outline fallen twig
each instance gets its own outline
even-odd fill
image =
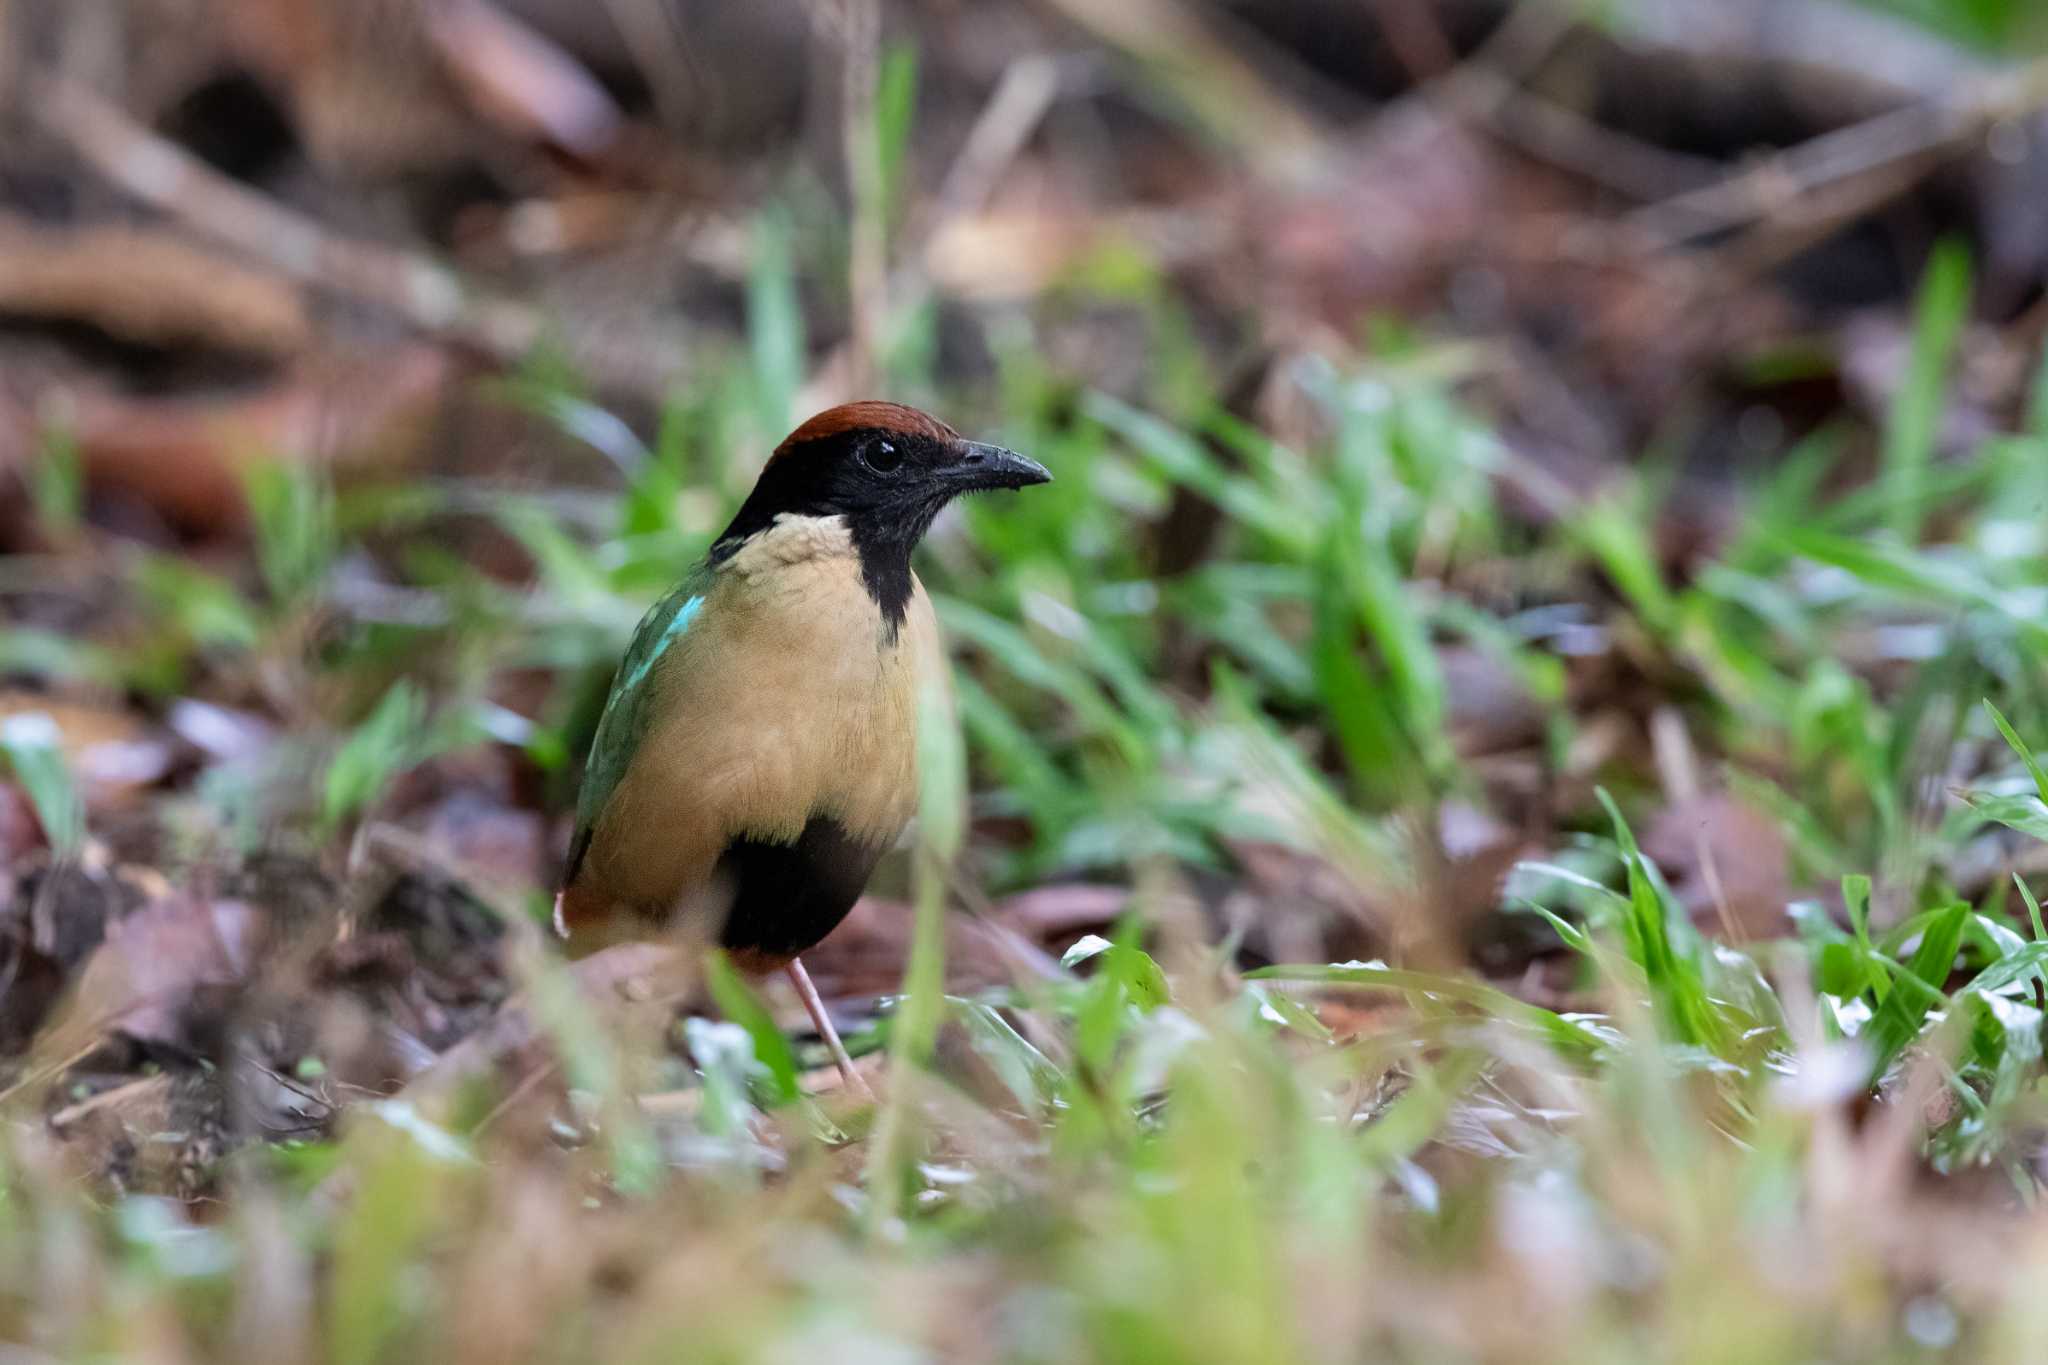
[[[1631,49],[1670,56],[1694,66],[1711,79],[1722,79],[1729,68],[1768,65],[1780,72],[1821,77],[1871,106],[1914,97],[1937,98],[1983,71],[1986,63],[1904,16],[1850,0],[1633,0],[1612,14]]]
[[[220,173],[142,125],[82,83],[67,77],[31,74],[22,106],[32,120],[126,193],[294,279],[380,306],[424,331],[459,340],[505,362],[525,355],[544,330],[541,316],[527,305],[471,289],[450,269],[422,255],[338,236],[305,216]]]
[[[1849,191],[1851,185],[1873,177],[1884,179],[1888,198],[1958,151],[1979,141],[1994,125],[2048,106],[2048,61],[2039,61],[2015,70],[1979,77],[1950,97],[1908,105],[1815,137],[1732,173],[1713,184],[1646,207],[1624,220],[1624,227],[1657,247],[1672,248],[1704,236],[1791,213],[1800,227],[1810,227],[1811,214],[1793,213],[1796,206],[1828,190],[1841,190],[1855,213],[1867,212],[1873,197]],[[1844,216],[1840,208],[1820,216],[1837,223]]]
[[[599,1010],[670,1005],[689,997],[695,989],[694,963],[668,943],[627,943],[612,947],[567,965],[566,972],[591,1008]],[[447,1096],[507,1058],[518,1054],[543,1035],[528,991],[511,998],[483,1028],[453,1046],[409,1082],[402,1094],[409,1101]]]
[[[129,1081],[98,1092],[86,1098],[59,1109],[50,1115],[48,1121],[52,1129],[60,1132],[94,1113],[106,1108],[123,1104],[143,1096],[170,1089],[171,1079],[168,1074],[157,1074]]]
[[[876,106],[879,79],[881,18],[879,0],[837,0],[840,13],[842,146],[848,169],[851,202],[849,256],[852,385],[857,392],[870,389],[876,376],[888,303],[886,217],[888,212]]]
[[[247,270],[162,230],[125,227],[47,228],[10,214],[0,214],[0,312],[88,321],[113,335],[144,344],[168,346],[187,341],[266,355],[287,355],[305,348],[312,331],[297,290],[272,273]]]
[[[925,303],[934,287],[932,248],[947,226],[980,212],[1061,91],[1061,66],[1051,58],[1031,57],[1018,60],[1007,69],[976,120],[936,194],[912,222],[906,234],[912,243],[872,304],[883,312],[873,323],[876,334],[887,335],[897,320],[913,314]],[[872,362],[857,328],[856,335],[821,364],[803,395],[807,405],[822,406],[848,398],[861,386],[863,367]]]
[[[1175,0],[1052,0],[1055,8],[1105,41],[1149,66],[1219,135],[1257,154],[1268,167],[1301,168],[1315,160],[1327,143],[1316,120],[1293,99],[1275,88],[1243,54],[1244,34],[1233,34],[1234,42],[1226,42],[1208,20]]]

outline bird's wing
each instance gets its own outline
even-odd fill
[[[647,704],[656,663],[688,630],[704,603],[706,586],[693,578],[656,603],[643,617],[620,664],[595,733],[578,800],[576,828],[560,883],[565,888],[574,882],[600,816],[628,768],[647,724]]]

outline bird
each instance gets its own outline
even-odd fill
[[[807,419],[773,450],[748,497],[705,554],[641,619],[611,684],[588,754],[554,908],[555,928],[577,956],[620,941],[672,938],[723,949],[734,966],[756,977],[785,972],[850,1088],[867,1093],[800,959],[850,912],[882,855],[901,839],[918,807],[917,749],[921,698],[951,699],[948,669],[932,604],[909,561],[939,511],[961,495],[1046,484],[1052,476],[1040,463],[1009,449],[964,439],[941,420],[900,403],[872,400],[839,405]]]

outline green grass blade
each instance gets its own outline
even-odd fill
[[[1941,988],[1947,979],[1963,940],[1971,910],[1967,904],[1959,902],[1934,913],[1921,930],[1920,942],[1901,977],[1900,986],[1917,983],[1926,989],[1891,989],[1864,1035],[1872,1051],[1871,1082],[1876,1083],[1900,1053],[1917,1038],[1931,1008],[1944,998]]]
[[[799,1069],[791,1043],[762,1001],[738,973],[720,949],[705,955],[706,984],[725,1018],[743,1027],[752,1040],[754,1057],[766,1069],[772,1103],[776,1107],[800,1098]]]
[[[16,780],[25,788],[53,853],[61,860],[73,859],[84,845],[84,807],[61,744],[62,736],[56,723],[46,712],[23,712],[0,720],[0,753],[5,756]]]
[[[1970,306],[1972,268],[1969,252],[1959,241],[1942,242],[1932,254],[1916,303],[1911,353],[1907,374],[1893,398],[1882,453],[1883,479],[1892,500],[1890,529],[1902,545],[1916,543],[1927,510],[1923,487],[1935,447],[1944,406],[1947,370]]]
[[[791,247],[789,226],[781,216],[770,212],[757,221],[752,240],[752,256],[747,278],[747,318],[756,418],[763,438],[777,441],[793,424],[795,402],[807,369],[805,329]]]
[[[1280,965],[1246,972],[1248,980],[1286,981],[1389,992],[1468,1005],[1503,1022],[1532,1030],[1566,1054],[1586,1058],[1606,1048],[1607,1040],[1584,1023],[1522,1001],[1495,988],[1468,979],[1360,963],[1320,965]]]
[[[2048,803],[2031,794],[2001,795],[1972,791],[1964,791],[1959,794],[1972,811],[1986,819],[2023,833],[2033,838],[2048,841]]]
[[[2031,749],[2018,735],[2002,712],[1990,699],[1986,698],[1983,703],[2003,739],[2021,759],[2035,784],[2037,792],[2043,802],[2048,802],[2048,770],[2044,768]]]

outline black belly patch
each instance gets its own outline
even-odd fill
[[[731,896],[731,906],[718,942],[729,951],[790,958],[811,948],[841,922],[858,898],[884,849],[852,839],[837,819],[814,816],[793,844],[742,838],[730,842],[717,864],[713,880]]]

